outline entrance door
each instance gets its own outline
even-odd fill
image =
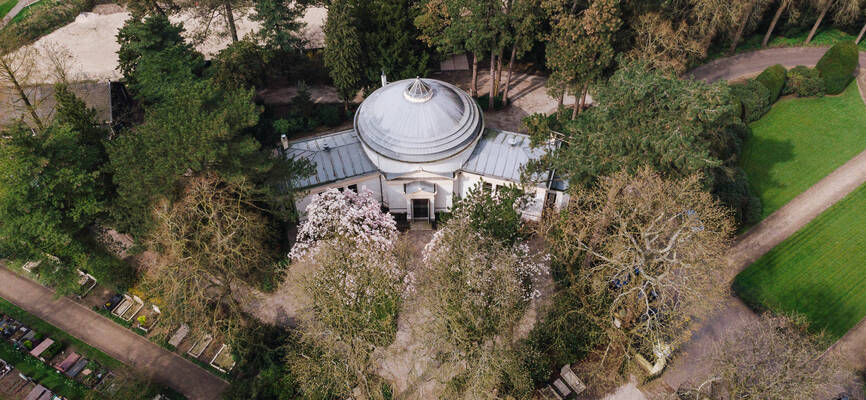
[[[412,199],[412,215],[414,220],[419,220],[429,219],[429,199]]]

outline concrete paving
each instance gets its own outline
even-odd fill
[[[0,296],[36,316],[129,366],[158,383],[166,385],[180,392],[192,400],[211,400],[221,398],[221,393],[228,387],[228,383],[180,356],[162,348],[142,337],[93,311],[65,297],[56,298],[53,291],[39,284],[20,276],[0,265]]]

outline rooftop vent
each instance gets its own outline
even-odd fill
[[[510,136],[508,140],[508,144],[512,146],[516,146],[518,143],[518,141],[516,137],[514,136]]]
[[[329,141],[326,139],[322,139],[321,144],[322,147],[324,151],[328,151],[331,149],[331,145]]]
[[[404,96],[408,101],[416,103],[422,103],[431,99],[433,95],[433,91],[431,87],[417,76],[416,78],[404,91]]]

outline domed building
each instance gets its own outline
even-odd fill
[[[337,133],[294,141],[283,140],[283,150],[287,158],[306,158],[316,166],[316,173],[295,185],[306,189],[305,195],[295,203],[302,217],[311,196],[332,188],[343,190],[370,190],[392,214],[405,215],[409,221],[434,221],[436,213],[450,211],[455,196],[464,196],[473,186],[482,185],[485,189],[494,190],[500,185],[519,184],[523,166],[530,160],[539,158],[544,150],[531,148],[528,135],[486,128],[481,108],[467,93],[448,83],[436,80],[416,78],[385,84],[364,100],[354,115],[354,129]],[[555,179],[552,172],[541,178],[542,183],[525,189],[535,197],[523,216],[530,219],[539,219],[545,207],[557,208],[567,202],[564,182]]]

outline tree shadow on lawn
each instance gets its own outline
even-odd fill
[[[756,136],[753,133],[748,139],[748,160],[744,159],[742,164],[750,184],[754,192],[761,197],[770,189],[786,187],[791,182],[780,182],[770,173],[776,164],[787,162],[794,158],[794,146],[790,139],[781,140]]]
[[[829,346],[839,339],[858,322],[863,312],[841,301],[839,293],[833,288],[825,286],[818,282],[800,281],[791,285],[779,286],[774,282],[783,272],[784,265],[768,263],[761,266],[761,271],[746,282],[736,279],[732,286],[735,293],[751,308],[757,312],[771,311],[776,314],[784,314],[808,324],[808,330],[815,334],[824,333],[825,346]]]

